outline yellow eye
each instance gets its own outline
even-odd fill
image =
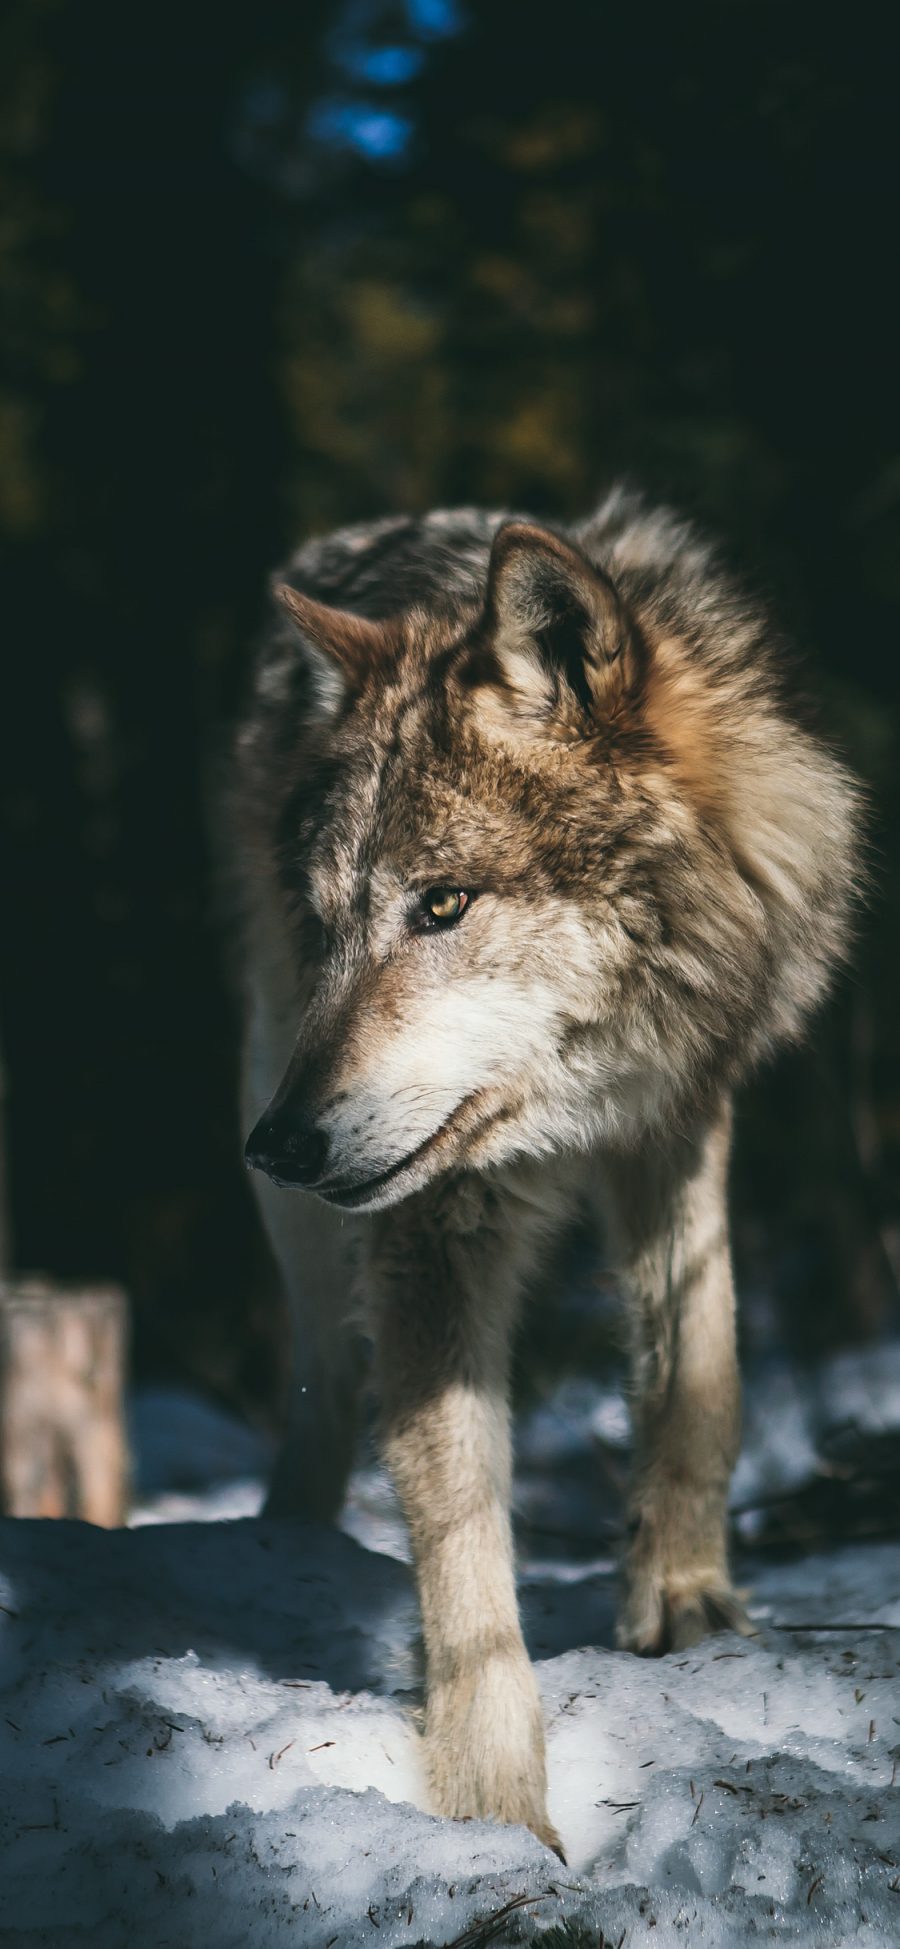
[[[465,891],[443,886],[429,888],[424,896],[424,905],[429,917],[439,924],[446,925],[458,919],[468,903],[468,895]]]

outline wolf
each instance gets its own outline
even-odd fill
[[[412,1537],[426,1656],[425,1758],[434,1811],[523,1823],[560,1852],[548,1814],[541,1704],[518,1620],[510,1520],[510,1346],[523,1293],[575,1214],[589,1207],[604,1225],[627,1305],[635,1449],[618,1643],[640,1654],[687,1646],[709,1630],[749,1628],[727,1568],[726,1495],[738,1444],[739,1397],[726,1188],[734,1091],[763,1057],[799,1037],[847,950],[859,873],[860,789],[791,701],[785,650],[763,605],[745,592],[690,523],[618,486],[586,520],[563,526],[526,515],[462,509],[350,528],[302,546],[278,577],[234,754],[230,838],[241,890],[246,1158],[293,1310],[295,1378],[292,1413],[268,1508],[327,1521],[339,1512],[353,1450],[362,1330],[372,1338],[382,1442]]]

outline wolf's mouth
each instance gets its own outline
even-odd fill
[[[317,1194],[331,1204],[350,1209],[366,1204],[386,1186],[416,1164],[452,1133],[482,1092],[476,1091],[463,1098],[442,1124],[419,1145],[383,1172],[367,1180],[332,1180],[315,1187]],[[503,1113],[499,1108],[475,1126],[479,1134]]]
[[[329,1184],[316,1186],[317,1194],[330,1203],[349,1208],[368,1200],[370,1196],[388,1184],[408,1167],[416,1162],[431,1143],[431,1138],[426,1143],[404,1157],[383,1173],[368,1180],[352,1182],[344,1180],[333,1181]]]

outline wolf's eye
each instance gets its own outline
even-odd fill
[[[468,903],[469,896],[466,891],[444,886],[428,888],[423,897],[423,905],[427,920],[438,926],[447,926],[459,919]]]

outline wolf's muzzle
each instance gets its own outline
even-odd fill
[[[244,1156],[248,1168],[263,1170],[278,1187],[315,1188],[325,1173],[328,1151],[328,1138],[326,1133],[300,1120],[283,1107],[278,1112],[266,1111],[247,1139]]]

